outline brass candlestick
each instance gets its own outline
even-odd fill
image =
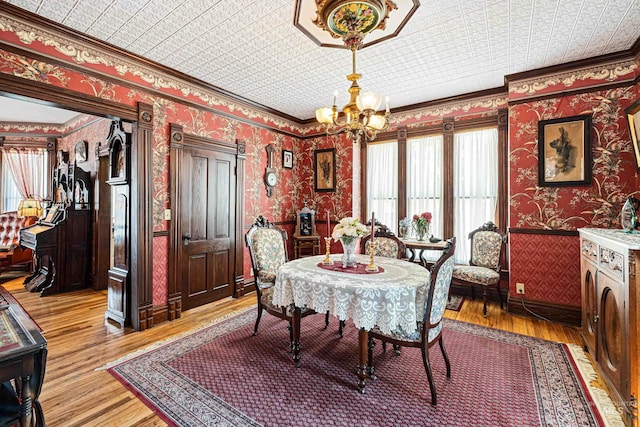
[[[323,265],[333,265],[333,261],[330,258],[330,244],[331,238],[329,237],[325,237],[326,250],[325,257],[323,261]]]
[[[369,256],[370,260],[369,261],[369,265],[366,267],[366,271],[371,272],[375,272],[379,271],[378,267],[374,264],[374,252],[376,243],[370,241],[369,250]]]

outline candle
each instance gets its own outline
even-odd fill
[[[372,212],[371,223],[371,243],[375,242],[374,241],[375,223],[375,219],[374,212]]]
[[[390,111],[389,104],[389,97],[387,96],[385,100],[386,102],[386,112],[388,113]]]
[[[334,106],[337,105],[337,100],[338,92],[336,89],[333,94],[333,104]]]
[[[327,211],[326,214],[326,218],[327,234],[327,238],[329,238],[331,237],[330,226],[330,220],[329,211]]]

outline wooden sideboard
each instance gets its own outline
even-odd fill
[[[638,298],[640,291],[640,246],[640,234],[627,234],[623,230],[583,228],[578,230],[580,234],[581,254],[582,324],[582,335],[585,347],[595,360],[598,372],[606,386],[613,401],[623,412],[623,418],[628,426],[637,426],[637,397],[640,388],[638,370],[639,361],[638,343],[640,302]]]

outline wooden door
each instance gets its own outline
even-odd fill
[[[585,257],[581,256],[582,292],[582,337],[589,352],[595,356],[596,352],[596,340],[598,316],[597,307],[596,280],[596,274],[597,270],[596,266]]]
[[[628,396],[629,385],[628,374],[629,370],[628,349],[628,326],[624,320],[628,317],[625,310],[624,284],[621,279],[614,279],[598,270],[597,283],[599,308],[599,324],[597,350],[597,360],[601,370],[606,374],[605,380],[610,381],[614,389],[620,393],[622,397]]]
[[[201,148],[185,147],[181,159],[180,171],[181,201],[179,218],[181,222],[180,261],[178,267],[181,279],[182,305],[184,311],[232,295],[234,286],[235,240],[235,170],[236,156],[229,153]]]

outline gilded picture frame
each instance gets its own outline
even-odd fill
[[[538,125],[538,179],[540,187],[581,186],[591,185],[592,175],[591,126],[591,115],[576,116],[540,121]]]
[[[320,149],[314,151],[314,172],[315,192],[334,192],[336,188],[336,175],[335,148],[328,149]]]
[[[636,171],[640,173],[640,149],[639,145],[640,133],[640,100],[637,100],[635,103],[625,109],[625,112],[627,116],[630,137],[634,154]]]

